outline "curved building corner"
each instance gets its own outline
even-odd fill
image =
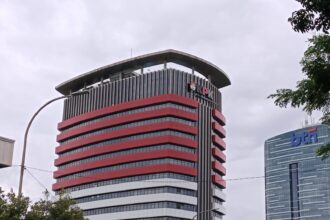
[[[269,139],[265,143],[265,172],[266,220],[290,219],[309,220],[323,220],[330,219],[330,160],[323,160],[315,154],[317,149],[321,146],[330,142],[330,126],[326,125],[314,125],[287,132]]]
[[[121,61],[83,74],[61,84],[56,89],[64,95],[87,89],[88,93],[70,97],[64,101],[63,121],[58,124],[60,134],[56,137],[59,144],[56,148],[58,158],[54,161],[57,169],[54,173],[55,182],[52,189],[57,192],[62,189],[69,193],[84,211],[84,215],[91,220],[107,219],[116,220],[122,219],[159,220],[191,220],[198,212],[198,220],[221,220],[226,212],[224,208],[226,183],[224,179],[226,172],[225,166],[226,132],[224,128],[226,121],[222,113],[222,96],[219,89],[230,84],[228,77],[220,68],[200,58],[176,50],[166,50]],[[158,65],[162,67],[147,73],[146,68]],[[191,73],[179,69],[180,65],[191,69]],[[178,67],[170,68],[169,63],[179,65]]]

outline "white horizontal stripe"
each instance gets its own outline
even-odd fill
[[[169,186],[178,187],[186,189],[197,190],[197,183],[193,182],[175,179],[168,178],[164,178],[162,179],[157,179],[142,181],[138,181],[116,184],[103,186],[80,190],[78,191],[71,192],[70,195],[73,198],[77,198],[87,196],[107,193],[114,192],[130,190],[138,189],[153,188],[151,187]]]
[[[220,199],[221,200],[226,201],[226,196],[224,192],[216,188],[215,188],[213,192],[213,196],[214,196]]]
[[[161,201],[170,201],[184,203],[193,205],[197,205],[197,199],[198,198],[189,196],[176,194],[168,193],[161,193],[159,194],[142,195],[118,198],[113,199],[101,200],[91,202],[81,203],[77,205],[83,210],[99,208],[102,207],[106,207],[122,205],[126,205],[140,203],[160,202]]]
[[[213,206],[213,210],[215,210],[215,211],[223,213],[225,215],[226,214],[226,210],[224,206],[216,203],[214,203]]]
[[[182,210],[167,208],[163,208],[161,209],[153,209],[143,210],[131,211],[112,213],[95,215],[87,216],[89,220],[118,220],[136,218],[136,219],[141,218],[157,217],[166,216],[181,218],[183,218],[192,219],[196,213],[197,212],[185,211],[187,210]]]

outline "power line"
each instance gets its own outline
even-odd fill
[[[263,179],[266,177],[264,176],[250,176],[246,177],[239,177],[227,179],[224,180],[226,181],[240,181],[256,179]],[[28,166],[24,166],[27,168],[43,172],[52,173],[54,172],[50,170],[42,169]],[[99,178],[84,176],[79,176],[79,178],[87,178],[97,180],[102,180]],[[140,180],[140,182],[161,182],[159,181],[141,180]],[[178,180],[176,181],[168,181],[171,182],[186,182],[183,180]],[[205,182],[210,180],[198,180],[200,181],[195,181],[198,182]],[[21,166],[19,165],[12,165],[15,166]],[[165,181],[160,181],[163,182]]]
[[[43,188],[45,189],[46,193],[51,193],[50,189],[49,191],[48,189],[49,188],[45,187],[46,186],[42,184],[40,180],[36,177],[26,168],[25,169],[30,176]]]

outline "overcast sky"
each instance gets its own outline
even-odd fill
[[[266,139],[288,130],[300,127],[305,115],[300,109],[279,109],[266,97],[278,88],[292,88],[302,76],[299,62],[307,45],[306,41],[308,36],[293,32],[287,20],[293,10],[298,9],[299,5],[293,0],[216,0],[212,1],[172,0],[129,1],[125,0],[97,1],[79,0],[56,1],[32,0],[28,1],[0,0],[0,136],[16,139],[13,164],[20,164],[24,131],[29,119],[36,110],[48,100],[59,95],[55,90],[55,86],[68,79],[93,69],[130,57],[132,47],[134,56],[170,48],[184,51],[208,60],[225,71],[233,84],[223,89],[223,112],[227,119],[227,179],[257,176],[264,176],[263,144]],[[60,101],[44,109],[34,123],[30,132],[26,162],[26,166],[54,171],[56,127],[62,116],[62,102]],[[265,220],[264,201],[264,183],[263,178],[228,182],[226,207],[228,213],[225,220]],[[0,170],[0,186],[7,190],[12,188],[16,191],[18,187],[19,166]],[[44,189],[26,172],[23,192],[34,199],[40,198]],[[28,169],[46,188],[51,189],[52,173]]]

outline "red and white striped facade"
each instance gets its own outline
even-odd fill
[[[69,97],[64,104],[63,121],[57,125],[60,133],[57,137],[59,145],[56,149],[57,158],[54,165],[58,168],[54,173],[56,182],[53,186],[53,191],[66,190],[75,200],[90,220],[107,219],[128,219],[173,220],[191,219],[198,213],[198,219],[221,219],[225,212],[223,204],[225,197],[223,190],[227,186],[224,178],[226,171],[223,165],[226,160],[225,153],[226,145],[223,139],[227,135],[224,129],[225,119],[221,112],[221,94],[212,82],[197,75],[169,68],[165,64],[163,69],[148,73],[138,74],[127,67],[129,60],[99,69],[60,85],[57,89],[64,94],[85,89],[90,93]],[[184,53],[170,50],[135,58],[141,62],[156,63],[166,54],[166,61],[176,62],[188,66],[191,61],[176,57],[171,60],[175,53],[190,56]],[[203,88],[202,92],[188,88],[192,82]],[[112,69],[117,65],[122,65],[121,71],[116,72]],[[97,86],[88,88],[89,82],[98,83]],[[132,64],[133,67],[147,66],[139,64]],[[213,96],[204,96],[203,90]],[[83,88],[76,85],[85,82]],[[195,70],[201,72],[198,65]],[[108,78],[104,77],[105,72]]]

